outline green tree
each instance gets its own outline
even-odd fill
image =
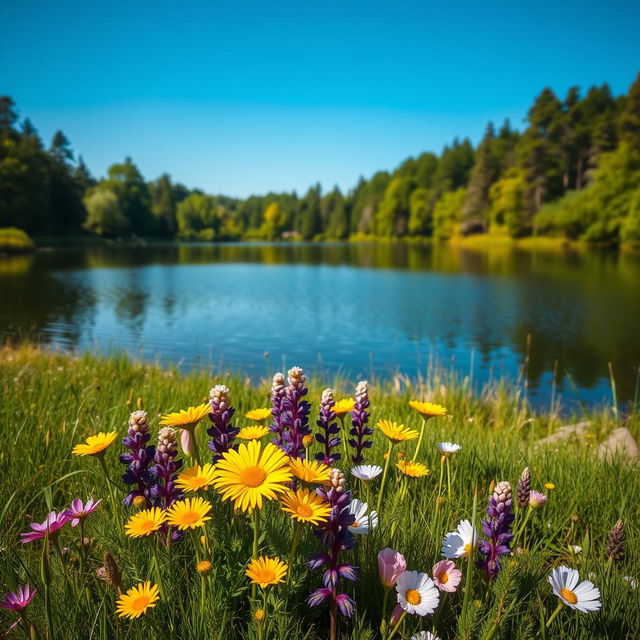
[[[377,235],[389,237],[394,236],[401,236],[407,234],[409,215],[410,196],[414,183],[410,178],[404,177],[394,177],[389,183],[385,191],[384,196],[376,213],[375,222],[375,228]]]
[[[619,122],[620,136],[621,140],[636,148],[640,148],[640,73],[639,73],[631,86],[625,101],[624,107],[621,112]]]
[[[321,186],[318,184],[309,189],[298,205],[299,212],[297,229],[303,239],[307,240],[311,240],[321,234],[323,229],[323,224],[321,210]]]
[[[149,184],[149,190],[151,201],[151,210],[157,221],[156,227],[160,235],[167,237],[171,237],[175,235],[177,227],[176,212],[176,202],[174,190],[169,174],[164,174],[155,181]]]
[[[107,188],[99,187],[91,190],[84,199],[84,203],[87,213],[87,217],[82,227],[94,234],[102,236],[116,236],[127,231],[129,224],[121,209],[118,197],[114,192]]]
[[[432,214],[431,197],[429,189],[425,188],[418,188],[410,194],[410,212],[408,226],[409,233],[413,235],[422,235],[427,236],[432,234]]]
[[[442,240],[447,239],[456,233],[461,221],[462,211],[466,197],[466,190],[462,187],[454,191],[446,191],[436,203],[433,212],[433,233],[436,238]]]
[[[178,232],[178,237],[189,240],[196,239],[215,240],[219,232],[221,221],[215,199],[211,196],[201,193],[193,192],[178,204],[176,213]]]
[[[349,222],[344,197],[337,186],[334,190],[326,194],[323,198],[321,203],[322,219],[325,220],[326,235],[330,238],[335,239],[343,239],[348,236],[349,228]]]
[[[492,227],[506,227],[512,237],[520,236],[524,230],[523,225],[525,206],[525,198],[528,186],[526,180],[526,172],[520,168],[512,168],[506,172],[505,176],[492,185],[489,192],[489,209],[490,223]]]
[[[276,202],[270,202],[264,210],[263,220],[264,218],[263,226],[264,234],[267,239],[272,240],[279,238],[285,228],[286,220],[285,214],[280,205]]]

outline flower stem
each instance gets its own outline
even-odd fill
[[[97,456],[106,481],[109,494],[110,501],[113,514],[116,524],[117,528],[120,529],[120,522],[118,506],[115,500],[111,483],[105,461],[103,455]]]
[[[552,614],[549,618],[545,626],[548,628],[556,617],[560,611],[563,607],[563,603],[559,601],[558,605]]]
[[[382,609],[382,617],[380,627],[380,632],[382,637],[384,637],[386,630],[387,623],[386,618],[387,608],[389,595],[392,589],[388,588],[385,588]]]
[[[422,424],[420,434],[416,446],[412,459],[412,461],[415,461],[419,453],[425,430],[427,421],[423,416],[422,419]]]
[[[287,584],[291,583],[290,582],[295,554],[300,538],[302,526],[302,522],[296,522],[295,526],[295,530],[288,562]]]
[[[396,632],[400,627],[403,621],[407,614],[406,609],[401,615],[400,619],[399,619],[397,624],[395,625],[391,631],[390,635],[388,636],[387,640],[392,640],[392,639]]]
[[[253,541],[252,556],[253,560],[256,560],[258,556],[259,534],[260,522],[260,510],[255,507],[252,514],[253,518],[253,522],[254,534]],[[256,586],[255,582],[252,586],[252,601],[255,601],[256,595]]]
[[[446,459],[443,455],[441,458],[440,474],[439,478],[438,491],[438,497],[441,497],[442,493],[442,488],[444,473],[444,467]]]
[[[380,519],[380,517],[382,500],[388,472],[393,447],[393,443],[390,439],[388,449],[387,456],[383,473],[380,490],[378,498],[376,510]]]
[[[158,542],[156,536],[153,536],[151,546],[154,569],[158,583],[159,592],[161,597],[164,598],[164,590],[162,581],[162,577],[157,552],[157,546]]]
[[[473,533],[472,534],[471,549],[468,556],[467,570],[465,580],[464,596],[462,609],[461,618],[465,620],[465,614],[471,601],[473,586],[474,558],[475,543],[476,543],[475,525],[477,514],[477,503],[478,495],[477,484],[474,490],[474,494],[472,514],[471,524]]]
[[[448,498],[450,502],[451,500],[452,493],[451,488],[451,468],[450,470],[451,463],[449,457],[446,457],[447,476],[448,494]]]

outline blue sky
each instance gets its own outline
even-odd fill
[[[103,175],[110,164],[130,154],[149,180],[166,171],[189,186],[235,196],[294,189],[302,192],[313,182],[349,189],[360,176],[396,166],[406,157],[428,150],[438,151],[457,134],[478,141],[489,118],[499,123],[506,116],[519,127],[533,98],[546,85],[563,95],[569,87],[609,82],[616,94],[626,91],[640,68],[640,3],[635,0],[529,2],[423,1],[207,2],[166,0],[119,2],[33,0],[29,2],[3,2],[0,11],[0,91],[14,97],[21,114],[30,117],[46,141],[60,127],[96,175]]]

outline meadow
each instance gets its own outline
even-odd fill
[[[469,380],[436,369],[416,381],[403,377],[362,387],[352,407],[357,380],[307,380],[295,376],[274,393],[270,371],[257,385],[237,374],[202,370],[187,373],[118,356],[54,354],[28,345],[0,349],[0,423],[4,442],[0,450],[0,597],[29,583],[36,597],[15,596],[28,606],[0,607],[0,637],[67,639],[172,638],[423,639],[571,638],[637,638],[640,634],[640,482],[638,463],[618,456],[601,460],[596,445],[623,422],[637,438],[640,431],[638,412],[621,415],[616,406],[583,407],[572,415],[531,410],[517,385],[495,381],[473,394]],[[145,446],[156,445],[162,421],[162,477],[148,493],[149,476],[125,486],[120,455],[134,450],[121,442],[137,430],[151,435]],[[562,424],[590,420],[586,436],[545,448],[535,444]],[[51,511],[64,512],[77,498],[75,527],[70,515],[57,532],[52,523],[33,541],[21,542],[31,523],[42,523]],[[556,583],[557,596],[548,578],[562,566],[578,571],[581,581],[591,581],[599,591]],[[83,456],[77,446],[100,432],[117,436]],[[244,416],[256,408],[271,408],[274,396],[286,400],[260,421]],[[350,473],[359,451],[363,458],[358,464],[379,466],[376,477],[367,482],[366,471]],[[301,463],[317,456],[341,454],[328,468]],[[576,610],[590,590],[594,612]],[[368,504],[365,516],[352,510],[357,500]],[[293,476],[284,449],[299,461]],[[465,539],[465,519],[478,531]],[[266,470],[257,478],[257,450]],[[148,581],[150,588],[127,595],[129,590]],[[314,436],[340,440],[326,445]],[[352,447],[349,439],[373,445]],[[181,477],[199,461],[201,468]],[[266,433],[262,425],[280,425]],[[350,409],[336,418],[341,405]],[[452,562],[442,565],[444,551]],[[333,399],[322,390],[331,386]],[[220,457],[211,469],[212,454]]]

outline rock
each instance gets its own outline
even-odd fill
[[[636,441],[630,432],[626,427],[620,427],[612,431],[606,441],[602,442],[598,448],[598,454],[604,458],[610,458],[617,454],[630,458],[634,458],[638,457],[639,450]]]
[[[537,441],[536,445],[545,446],[559,443],[574,437],[581,438],[585,436],[587,429],[591,424],[591,421],[583,421],[575,424],[561,426],[552,434]]]

